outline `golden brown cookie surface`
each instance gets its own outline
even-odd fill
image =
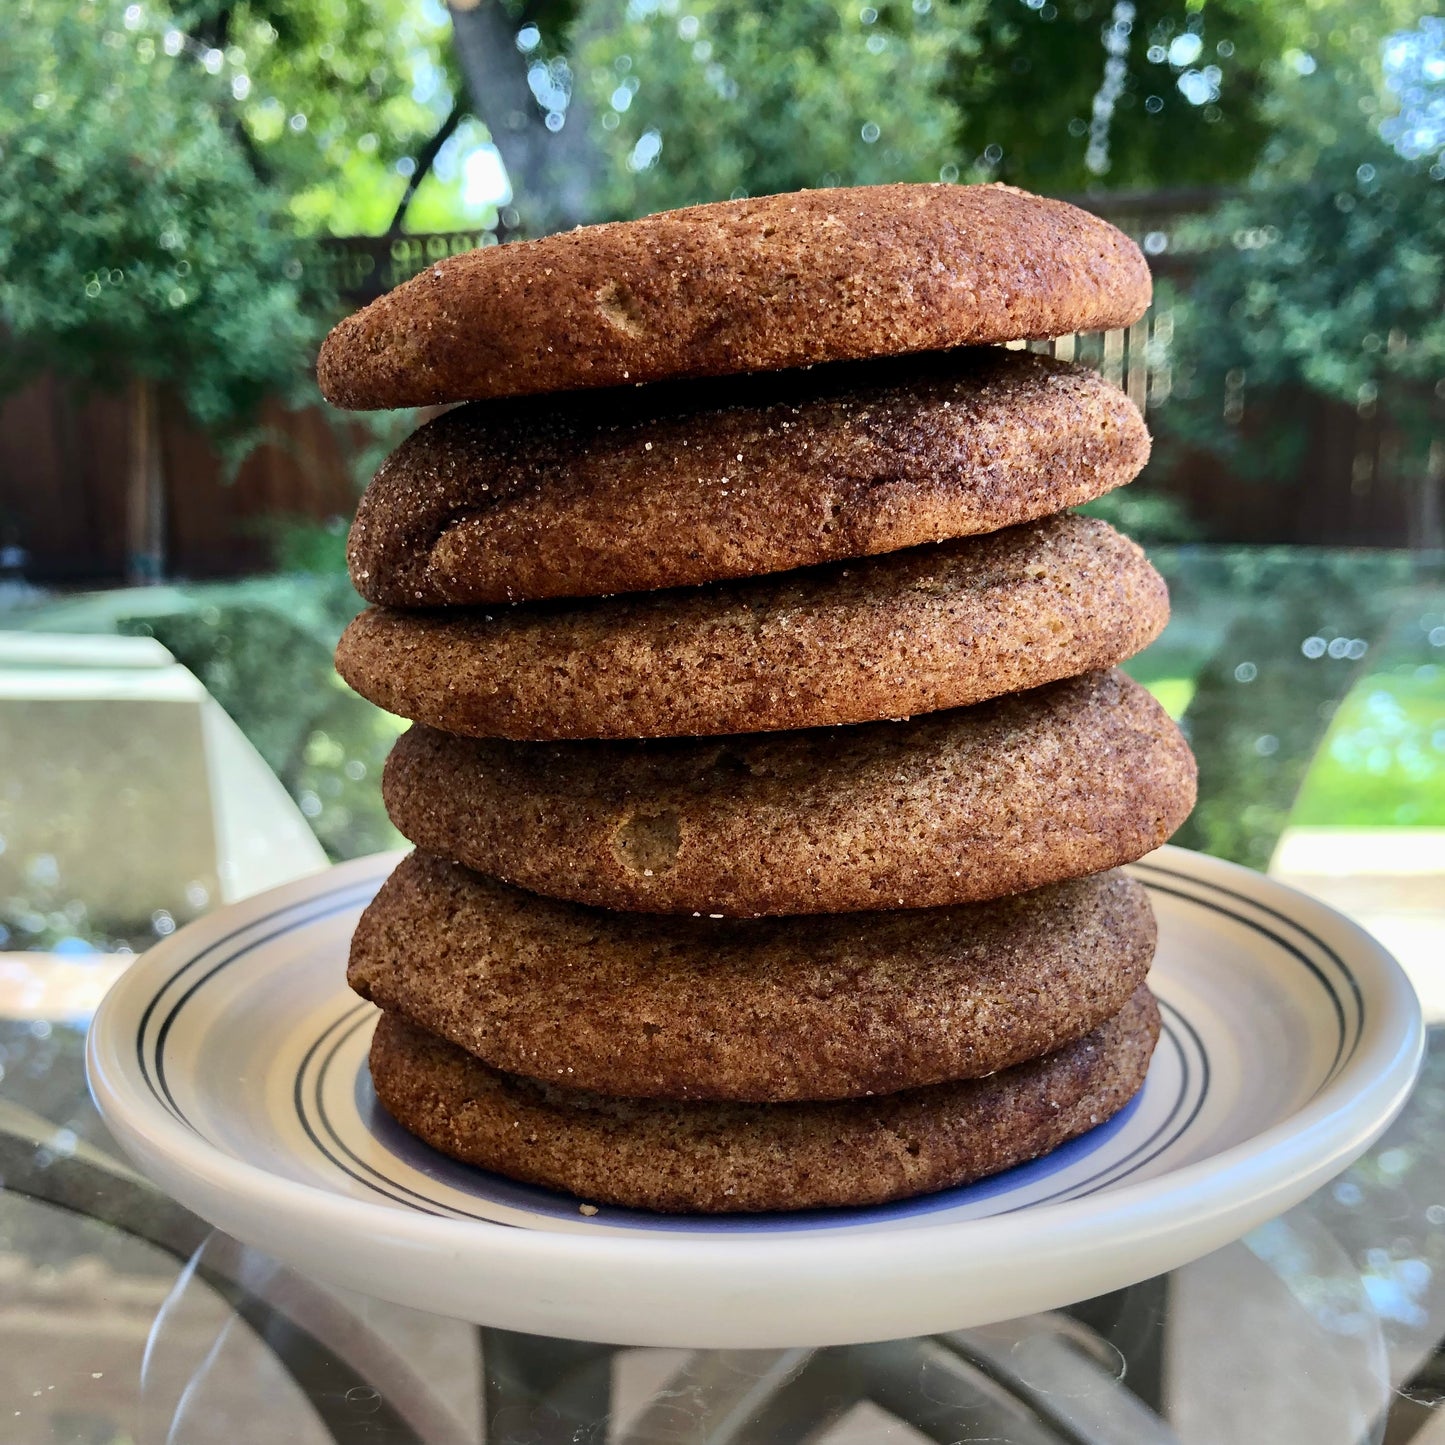
[[[1027,353],[985,348],[884,363],[856,363],[772,376],[469,406],[453,410],[423,426],[388,459],[362,498],[348,546],[352,580],[367,600],[402,607],[489,603],[648,590],[775,572],[1000,529],[1080,504],[1134,478],[1149,456],[1148,432],[1129,398],[1089,370]]]
[[[1194,805],[1195,764],[1178,729],[1145,689],[1118,672],[1095,674],[970,708],[894,723],[794,733],[676,741],[534,744],[464,739],[417,727],[398,740],[383,777],[383,791],[392,820],[419,847],[540,893],[603,907],[662,913],[788,914],[935,907],[1002,896],[1131,862],[1165,841]]]
[[[872,1099],[774,1105],[619,1099],[546,1085],[495,1071],[462,1050],[388,1014],[379,1019],[371,1050],[371,1072],[379,1100],[399,1123],[447,1155],[517,1179],[572,1193],[585,1200],[670,1212],[746,1212],[874,1204],[934,1191],[986,1176],[1043,1154],[1115,1115],[1141,1087],[1160,1027],[1156,1003],[1142,986],[1115,1018],[1055,1053],[983,1079],[936,1085]]]
[[[1138,547],[1099,520],[1066,514],[998,532],[825,567],[698,588],[502,608],[412,612],[372,608],[350,623],[337,650],[337,668],[356,691],[387,710],[454,734],[528,739],[627,738],[725,734],[831,726],[954,708],[1120,662],[1157,637],[1168,616],[1167,589]]]
[[[321,351],[317,372],[323,392],[335,405],[361,409],[399,407],[793,367],[1123,326],[1143,315],[1151,295],[1149,270],[1135,244],[1105,221],[1072,206],[1000,185],[964,186],[897,184],[796,193],[716,203],[472,252],[440,261],[334,328]]]
[[[857,1097],[988,1074],[1059,1048],[1118,1012],[1144,979],[1154,951],[1155,926],[1144,888],[1115,871],[1006,899],[956,908],[756,920],[666,918],[585,908],[531,894],[427,855],[415,854],[402,862],[363,916],[352,943],[349,982],[363,997],[508,1072],[616,1096],[769,1101]]]

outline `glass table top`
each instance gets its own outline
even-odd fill
[[[1366,1157],[1281,1219],[1172,1274],[1051,1313],[936,1337],[819,1350],[727,1351],[617,1348],[492,1331],[326,1286],[214,1231],[135,1174],[108,1136],[86,1094],[81,1057],[86,1017],[134,950],[277,873],[317,866],[310,839],[267,823],[258,856],[242,828],[175,865],[170,883],[136,856],[166,814],[191,821],[204,789],[233,809],[265,791],[196,693],[195,737],[177,724],[159,755],[151,728],[92,798],[56,774],[91,843],[82,872],[67,872],[53,811],[42,814],[39,776],[0,759],[0,839],[51,826],[57,842],[0,851],[0,1426],[5,1445],[170,1442],[742,1442],[1179,1442],[1183,1445],[1445,1442],[1445,593],[1437,566],[1394,555],[1179,550],[1159,558],[1174,591],[1175,619],[1161,641],[1130,666],[1184,723],[1201,760],[1201,804],[1178,842],[1269,870],[1350,912],[1394,949],[1420,990],[1431,1026],[1424,1074],[1403,1114]],[[333,686],[323,662],[331,620],[323,603],[233,588],[66,600],[0,620],[0,631],[155,636],[219,699],[335,858],[391,844],[375,803],[375,771],[396,728]],[[157,699],[81,658],[104,705],[85,726],[117,737]],[[248,673],[284,634],[288,684],[263,692]],[[0,730],[11,713],[33,659],[1,666]],[[101,905],[120,884],[149,893],[123,917]],[[153,801],[142,778],[167,780]]]
[[[1302,1205],[1238,1242],[1169,1275],[1059,1311],[931,1338],[815,1350],[711,1351],[622,1349],[492,1331],[323,1286],[214,1231],[134,1174],[117,1155],[84,1092],[80,1018],[46,1018],[48,957],[31,956],[31,1016],[0,1027],[6,1086],[0,1122],[0,1438],[10,1442],[387,1442],[720,1441],[1219,1442],[1327,1445],[1445,1439],[1445,1258],[1445,1030],[1432,1029],[1425,1073],[1406,1111],[1369,1155]]]

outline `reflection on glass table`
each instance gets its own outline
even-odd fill
[[[80,1057],[85,1018],[128,955],[227,894],[217,863],[255,798],[274,810],[262,833],[297,840],[282,875],[317,866],[302,820],[334,859],[393,843],[376,800],[376,773],[397,727],[335,684],[328,647],[353,603],[329,584],[281,581],[76,598],[6,615],[3,626],[53,640],[66,633],[153,638],[191,678],[171,704],[198,709],[214,697],[236,728],[219,763],[202,736],[158,761],[116,698],[115,664],[47,655],[48,681],[12,647],[0,692],[0,730],[17,700],[106,707],[92,727],[116,760],[109,794],[38,803],[36,769],[0,778],[0,866],[0,1240],[0,1438],[7,1442],[493,1441],[963,1441],[1322,1445],[1445,1441],[1445,927],[1445,592],[1438,572],[1404,556],[1182,549],[1161,559],[1175,595],[1175,619],[1162,641],[1130,666],[1185,723],[1201,761],[1201,805],[1179,842],[1275,872],[1355,915],[1396,950],[1422,992],[1433,1027],[1424,1076],[1404,1114],[1366,1158],[1282,1219],[1175,1273],[1062,1311],[935,1338],[814,1351],[626,1350],[495,1332],[322,1286],[208,1229],[124,1165],[86,1097]],[[200,840],[167,881],[136,843],[169,815]],[[65,727],[32,729],[61,787]],[[259,756],[291,797],[247,784]],[[226,803],[196,824],[202,790]],[[111,845],[66,855],[80,834]],[[18,845],[44,827],[56,843]]]
[[[147,1185],[114,1157],[79,1091],[80,1020],[38,1019],[6,1026],[7,1102],[0,1120],[0,1397],[7,1441],[678,1441],[951,1441],[1308,1442],[1312,1445],[1435,1438],[1434,1406],[1445,1392],[1445,1292],[1437,1277],[1445,1166],[1438,1145],[1445,1119],[1445,1049],[1437,1032],[1425,1078],[1406,1114],[1376,1150],[1309,1202],[1237,1243],[1169,1275],[1065,1310],[935,1338],[813,1351],[622,1350],[485,1330],[317,1284],[214,1232]],[[68,1120],[61,1129],[24,1104],[26,1099]]]

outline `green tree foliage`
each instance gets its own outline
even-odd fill
[[[951,88],[962,111],[962,148],[983,174],[1045,192],[1237,182],[1248,174],[1269,134],[1266,104],[1272,73],[1292,39],[1294,9],[1258,0],[1214,0],[1204,5],[1175,0],[1014,0],[986,7],[978,37],[978,56],[954,67]]]
[[[1384,386],[1403,381],[1406,390],[1430,389],[1445,372],[1445,261],[1439,242],[1445,231],[1445,188],[1424,160],[1406,161],[1380,143],[1338,144],[1323,155],[1312,180],[1252,194],[1221,209],[1217,220],[1222,239],[1190,293],[1187,356],[1192,367],[1191,390],[1219,395],[1232,371],[1251,392],[1301,385],[1352,404],[1373,402]]]
[[[173,26],[193,42],[202,64],[214,67],[217,99],[264,175],[285,189],[292,214],[303,231],[343,234],[384,232],[402,195],[417,154],[449,113],[459,91],[445,10],[411,0],[194,0],[176,4],[170,18],[154,2],[144,8],[149,28]],[[460,228],[479,219],[460,210],[454,186],[447,222]],[[438,197],[428,193],[421,202],[434,208]]]
[[[0,380],[15,386],[45,367],[88,383],[112,384],[136,376],[173,385],[197,422],[219,431],[247,420],[268,393],[297,394],[325,302],[301,261],[282,191],[259,180],[214,100],[215,78],[188,53],[168,54],[165,43],[133,23],[118,0],[70,5],[62,0],[17,0],[0,9],[0,318],[7,335]]]
[[[1387,130],[1403,99],[1386,75],[1385,56],[1394,39],[1414,33],[1440,10],[1439,0],[1376,0],[1369,6],[1352,5],[1346,0],[1313,0],[1297,10],[1283,12],[1294,17],[1280,65],[1276,68],[1265,110],[1271,131],[1251,180],[1257,189],[1309,180],[1327,153],[1344,145],[1379,145],[1379,131]]]
[[[800,0],[784,6],[762,7],[745,0],[630,0],[621,19],[613,5],[598,3],[578,20],[580,82],[594,103],[606,165],[597,189],[600,215],[630,215],[732,195],[773,193],[803,187],[959,177],[959,111],[943,91],[952,67],[971,50],[978,0],[881,0],[860,7],[856,0]]]
[[[19,384],[45,368],[93,385],[141,378],[173,389],[196,421],[214,434],[242,434],[264,397],[311,400],[310,361],[319,335],[340,306],[305,237],[320,230],[383,231],[405,189],[413,158],[452,107],[456,83],[448,64],[446,12],[407,0],[142,0],[12,0],[0,8],[0,321],[9,339],[0,361],[0,386]],[[430,181],[416,197],[422,220],[446,226],[477,220],[441,199],[441,184]]]
[[[1405,446],[1399,462],[1406,476],[1424,477],[1430,443],[1441,434],[1441,397],[1445,366],[1445,165],[1429,150],[1404,155],[1384,138],[1396,110],[1373,65],[1316,71],[1305,65],[1285,121],[1275,135],[1253,187],[1220,210],[1213,220],[1214,244],[1180,306],[1176,352],[1177,394],[1160,418],[1170,431],[1229,455],[1234,465],[1264,474],[1283,471],[1305,442],[1290,421],[1286,397],[1305,389],[1363,409],[1385,404]],[[1231,426],[1220,426],[1220,399],[1232,397]]]
[[[977,55],[955,67],[950,90],[961,110],[963,150],[982,174],[1049,193],[1240,184],[1269,157],[1307,175],[1321,139],[1326,142],[1341,120],[1322,91],[1330,84],[1352,117],[1359,116],[1358,99],[1378,92],[1380,42],[1432,7],[1430,0],[1376,0],[1369,7],[1321,0],[1010,0],[986,7],[977,36]]]
[[[1311,106],[1317,132],[1329,129],[1318,91],[1298,95],[1296,83],[1307,72],[1378,74],[1379,42],[1419,14],[1419,0],[1383,0],[1364,11],[1335,0],[898,0],[864,4],[814,0],[768,9],[738,0],[590,0],[556,42],[576,57],[580,83],[593,103],[597,145],[607,159],[595,206],[598,217],[795,186],[950,176],[1003,180],[1051,193],[1243,183],[1300,106]]]

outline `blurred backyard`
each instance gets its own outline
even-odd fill
[[[870,4],[801,0],[766,14],[736,0],[582,0],[504,5],[497,0],[252,0],[248,3],[10,0],[0,17],[0,628],[32,640],[7,658],[0,739],[31,674],[57,667],[46,638],[150,638],[196,679],[247,738],[333,860],[399,845],[377,793],[380,766],[401,725],[345,690],[330,665],[335,637],[360,604],[344,576],[345,525],[359,489],[414,416],[341,418],[321,407],[309,367],[327,325],[441,254],[728,195],[890,180],[1005,181],[1074,199],[1138,238],[1156,271],[1156,306],[1130,331],[1060,340],[1049,349],[1104,370],[1147,412],[1156,455],[1137,484],[1091,507],[1148,546],[1175,598],[1171,628],[1130,667],[1183,722],[1201,762],[1201,803],[1177,843],[1318,882],[1369,873],[1383,834],[1401,835],[1426,893],[1445,889],[1445,25],[1431,4],[1324,0],[915,0]],[[39,795],[17,752],[0,759],[0,951],[138,949],[215,900],[199,866],[173,903],[99,907],[21,820]],[[114,829],[117,850],[146,801],[99,791],[80,802],[69,831]],[[95,747],[118,725],[117,702],[92,720]]]
[[[1088,507],[1146,546],[1170,586],[1174,615],[1163,637],[1127,665],[1181,722],[1200,761],[1200,804],[1174,842],[1274,873],[1353,915],[1397,954],[1420,993],[1432,1043],[1421,1086],[1389,1137],[1295,1212],[1185,1273],[1125,1293],[1101,1354],[1081,1332],[1018,1339],[1068,1344],[1067,1390],[1030,1384],[1040,1427],[1110,1404],[1090,1439],[1131,1435],[1112,1375],[1146,1399],[1151,1375],[1203,1382],[1180,1441],[1346,1435],[1331,1403],[1366,1372],[1387,1397],[1369,1439],[1441,1441],[1445,940],[1445,25],[1439,0],[385,0],[0,0],[0,1144],[0,1339],[13,1402],[0,1437],[108,1440],[262,1438],[303,1386],[336,1438],[392,1438],[388,1412],[418,1384],[461,1399],[478,1373],[477,1427],[501,1438],[474,1344],[369,1295],[346,1307],[337,1350],[306,1343],[319,1317],[267,1262],[232,1287],[227,1242],[162,1196],[94,1167],[113,1146],[82,1084],[86,1019],[135,954],[217,906],[351,857],[403,846],[379,798],[382,763],[403,726],[341,684],[331,651],[361,602],[345,575],[346,530],[358,495],[418,414],[341,415],[322,404],[312,371],[319,341],[338,319],[446,255],[665,208],[784,190],[897,181],[1014,183],[1095,210],[1138,240],[1155,275],[1155,305],[1129,330],[1059,338],[1041,349],[1101,370],[1145,412],[1155,451],[1138,482]],[[285,1362],[301,1340],[302,1374],[256,1373],[245,1363],[252,1335]],[[377,1388],[344,1388],[372,1336],[385,1347]],[[489,1337],[498,1380],[529,1356]],[[659,1393],[663,1434],[685,1427],[677,1398]],[[526,1409],[519,1439],[550,1429],[551,1411]],[[613,1435],[646,1433],[619,1409]],[[877,1414],[854,1437],[883,1438]]]

